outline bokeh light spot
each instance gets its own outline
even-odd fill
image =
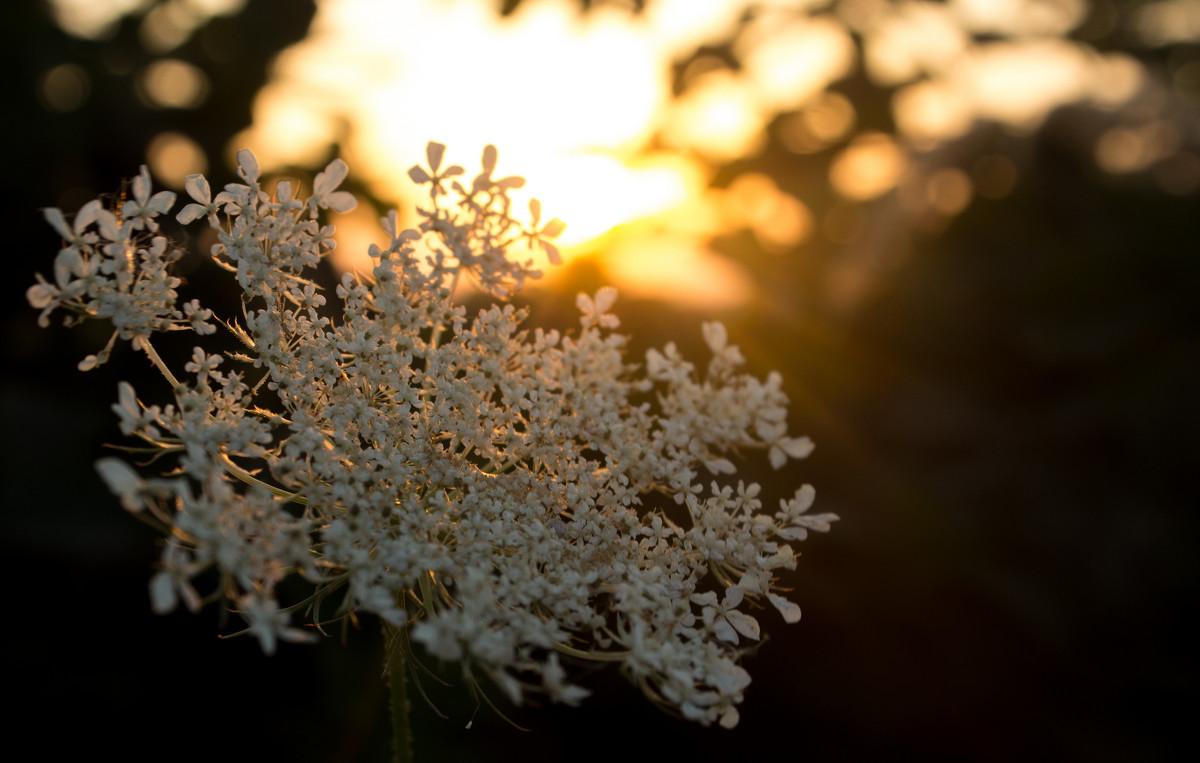
[[[166,0],[154,6],[145,15],[139,28],[139,37],[144,47],[153,52],[163,53],[177,48],[189,39],[194,32],[214,16],[231,15],[240,12],[245,4],[245,0]]]
[[[1175,153],[1180,146],[1180,136],[1173,126],[1163,121],[1155,120],[1139,125],[1120,125],[1109,128],[1098,138],[1094,147],[1095,161],[1103,170],[1116,174],[1134,172],[1144,170],[1160,159]]]
[[[768,251],[780,252],[789,250],[805,240],[811,235],[814,224],[813,214],[801,201],[779,189],[774,180],[762,173],[747,173],[738,177],[729,187],[724,205],[731,228],[744,227],[752,231],[759,243]]]
[[[602,261],[605,272],[617,285],[621,292],[643,298],[658,299],[685,304],[706,310],[725,310],[740,307],[755,293],[755,281],[736,261],[711,250],[700,241],[673,236],[622,236],[606,253]]]
[[[1064,35],[1079,26],[1086,19],[1089,9],[1088,0],[952,0],[950,4],[954,14],[965,27],[977,33],[1013,36],[1041,36]]]
[[[63,113],[72,111],[80,107],[85,103],[91,92],[91,79],[84,67],[71,63],[64,63],[49,69],[38,79],[37,94],[44,108],[50,111]]]
[[[801,154],[814,153],[842,139],[852,131],[856,122],[856,112],[850,100],[840,93],[827,91],[798,113],[790,114],[779,121],[780,140],[788,150]]]
[[[829,85],[850,73],[856,64],[856,48],[844,26],[829,18],[806,18],[776,25],[768,16],[763,22],[747,30],[739,39],[735,47],[749,82],[762,108],[773,111],[789,111],[799,108],[823,92]]]
[[[1024,132],[1031,131],[1040,125],[1046,114],[1056,107],[1086,99],[1092,81],[1094,58],[1081,46],[1064,40],[1049,39],[1014,42],[994,43],[974,49],[950,74],[957,91],[971,103],[977,115],[996,120]]]
[[[557,241],[563,247],[580,246],[631,220],[654,216],[684,202],[692,189],[699,181],[699,168],[679,158],[672,160],[669,156],[648,157],[634,165],[627,164],[610,155],[597,153],[568,156],[556,162],[536,164],[523,174],[528,180],[526,188],[511,195],[520,202],[518,208],[524,208],[531,197],[552,200],[553,215],[569,223],[567,229]]]
[[[1114,109],[1125,104],[1141,90],[1146,80],[1145,69],[1134,57],[1123,53],[1115,52],[1091,59],[1090,66],[1089,86],[1085,92],[1092,103],[1103,108]]]
[[[834,189],[845,198],[861,201],[877,197],[892,189],[899,181],[907,166],[907,159],[905,153],[892,137],[881,133],[866,133],[858,137],[834,159],[830,169],[830,181]]]
[[[193,109],[200,105],[208,95],[209,86],[207,77],[203,71],[194,65],[178,59],[168,58],[153,62],[142,70],[138,79],[137,93],[144,104],[153,108]]]
[[[1133,27],[1142,40],[1152,46],[1159,46],[1200,41],[1200,3],[1196,0],[1161,0],[1157,2],[1149,2],[1138,8],[1133,18]]]
[[[964,210],[972,198],[973,192],[971,180],[965,172],[956,167],[945,167],[936,171],[926,180],[925,189],[928,206],[945,216],[953,216]]]
[[[883,86],[893,86],[910,81],[926,73],[941,71],[955,61],[968,46],[969,40],[965,32],[952,16],[946,6],[923,2],[910,2],[893,5],[888,13],[878,13],[879,19],[867,29],[864,44],[864,62],[871,80]]]
[[[707,72],[695,78],[694,84],[674,104],[671,119],[665,131],[666,138],[675,146],[696,150],[715,160],[724,161],[755,154],[762,145],[764,121],[749,90],[734,73],[724,69]]]
[[[194,140],[178,132],[168,131],[155,135],[150,141],[147,148],[147,160],[149,168],[157,180],[165,185],[178,189],[183,188],[187,174],[204,173],[208,170],[207,160],[203,150]]]
[[[148,0],[51,0],[50,4],[56,23],[65,31],[74,36],[86,39],[101,39],[110,36],[115,30],[116,24],[122,16],[136,11],[146,5]]]
[[[969,103],[948,82],[927,80],[902,87],[895,92],[892,98],[894,118],[899,132],[918,146],[927,147],[965,134],[973,124],[974,116]]]

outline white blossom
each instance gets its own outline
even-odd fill
[[[134,513],[142,511],[144,507],[142,492],[145,483],[137,472],[122,460],[115,458],[106,458],[97,461],[96,468],[112,492],[120,497],[123,508]]]
[[[317,208],[332,209],[337,212],[347,212],[357,207],[357,201],[351,193],[344,191],[336,191],[337,187],[343,182],[348,172],[348,166],[340,159],[335,159],[315,178],[313,195],[309,202]]]
[[[71,217],[51,208],[43,215],[63,239],[50,280],[40,277],[26,295],[44,321],[61,309],[72,323],[100,318],[114,327],[110,344],[84,361],[89,368],[106,361],[116,340],[131,340],[162,372],[168,384],[142,400],[129,383],[120,384],[114,409],[122,434],[138,439],[163,477],[146,477],[120,458],[101,458],[96,467],[124,508],[160,524],[169,533],[149,588],[156,613],[222,598],[269,654],[280,640],[307,641],[316,631],[295,627],[304,616],[323,627],[332,618],[372,614],[408,634],[435,659],[460,662],[467,677],[486,674],[515,702],[534,692],[573,706],[589,693],[571,675],[577,660],[617,661],[653,702],[697,723],[733,726],[751,677],[740,664],[739,641],[761,639],[762,598],[789,624],[801,616],[777,577],[797,565],[792,543],[829,528],[835,514],[807,514],[815,493],[805,484],[773,514],[764,512],[761,486],[731,479],[756,451],[777,468],[812,451],[811,440],[787,434],[787,401],[779,374],[753,377],[723,323],[704,323],[700,331],[710,355],[706,363],[688,361],[674,344],[647,351],[643,367],[627,361],[613,287],[578,296],[579,328],[566,332],[525,329],[528,311],[497,302],[471,315],[452,299],[457,281],[468,277],[499,298],[512,294],[539,271],[511,253],[519,240],[546,247],[564,226],[555,219],[541,226],[541,203],[530,202],[531,224],[513,219],[509,192],[525,182],[517,176],[495,178],[497,149],[484,149],[481,172],[467,184],[462,166],[445,164],[445,146],[430,142],[424,166],[408,173],[429,192],[415,229],[401,230],[395,210],[382,219],[390,243],[369,250],[376,263],[369,274],[344,276],[330,298],[314,282],[314,270],[334,244],[323,211],[347,212],[356,200],[339,188],[349,169],[337,158],[316,176],[308,200],[287,180],[268,196],[254,154],[238,151],[238,177],[215,196],[202,174],[186,178],[189,202],[175,219],[211,226],[213,263],[226,271],[243,310],[220,319],[198,299],[178,305],[173,267],[181,255],[156,231],[174,200],[170,192],[153,193],[144,167],[120,215],[93,201]],[[199,342],[177,376],[153,350],[158,333],[191,330]],[[304,602],[280,601],[281,583],[299,576],[313,591]],[[219,322],[228,327],[240,348],[206,343]],[[221,588],[204,597],[195,587],[210,568],[219,573]],[[654,496],[669,499],[679,512],[655,509]]]

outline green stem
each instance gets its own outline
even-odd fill
[[[401,633],[398,629],[385,622],[383,626],[387,654],[385,671],[389,692],[389,706],[392,726],[393,756],[394,763],[412,763],[413,759],[409,713],[409,702],[407,692],[407,669],[405,657],[405,644],[401,643]]]

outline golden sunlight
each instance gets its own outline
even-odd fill
[[[619,14],[593,13],[585,25],[565,3],[530,3],[508,19],[499,19],[485,2],[380,2],[376,0],[328,0],[321,4],[308,39],[281,54],[274,78],[257,104],[254,127],[242,139],[257,151],[264,166],[299,163],[327,151],[331,142],[340,141],[356,171],[381,197],[396,199],[403,191],[407,170],[429,139],[444,143],[469,171],[486,143],[498,145],[501,165],[529,176],[567,172],[564,161],[590,154],[623,155],[646,141],[667,85],[664,68],[638,32]],[[274,123],[284,128],[299,122],[305,114],[317,117],[302,131],[271,129]],[[564,218],[547,196],[547,212]],[[590,179],[582,174],[572,182],[585,185]]]
[[[677,148],[694,150],[716,161],[727,161],[756,153],[763,144],[765,119],[756,107],[753,96],[735,74],[725,69],[717,69],[697,76],[675,105],[666,133],[668,139]]]
[[[188,174],[201,174],[207,171],[207,162],[203,149],[193,140],[184,134],[173,131],[164,131],[151,138],[147,148],[147,162],[151,171],[159,181],[173,188],[183,189]]]
[[[851,73],[855,67],[857,54],[855,44],[844,25],[830,17],[797,17],[793,14],[781,13],[779,19],[771,14],[760,15],[739,38],[735,47],[753,92],[764,111],[773,112],[791,111],[804,106],[822,94],[830,85]]]
[[[677,302],[708,310],[726,310],[740,307],[752,298],[754,291],[754,280],[738,263],[707,248],[702,238],[656,234],[619,236],[607,250],[604,263],[606,270],[619,284],[622,292],[635,296]]]
[[[687,197],[702,181],[702,170],[698,164],[665,154],[633,166],[606,154],[580,154],[541,166],[533,166],[523,173],[529,181],[524,198],[535,196],[552,201],[556,216],[569,221],[567,229],[558,241],[566,248],[581,246],[630,221],[653,216],[683,203]]]
[[[486,143],[499,147],[498,175],[525,175],[527,193],[542,199],[545,217],[558,217],[569,225],[560,243],[567,258],[604,249],[601,265],[620,286],[647,290],[653,279],[666,279],[667,293],[697,293],[696,288],[678,289],[680,269],[662,264],[686,262],[698,279],[729,280],[703,242],[728,231],[748,228],[766,251],[791,251],[818,229],[850,230],[828,215],[819,224],[805,204],[754,177],[721,193],[708,188],[714,166],[756,155],[766,143],[768,126],[797,155],[843,146],[830,167],[829,183],[849,203],[876,198],[902,182],[911,153],[966,134],[980,118],[1032,130],[1056,106],[1073,101],[1117,106],[1141,84],[1131,61],[1045,34],[1063,34],[1082,21],[1078,0],[955,1],[948,3],[840,3],[832,13],[822,1],[753,4],[748,0],[657,0],[639,14],[598,4],[582,15],[575,4],[552,0],[526,0],[508,17],[499,17],[494,5],[476,0],[322,0],[307,39],[279,54],[270,80],[256,99],[253,124],[229,149],[251,147],[265,170],[320,164],[336,147],[374,195],[405,210],[420,199],[406,172],[431,139],[449,146],[448,159],[472,172]],[[895,90],[893,105],[898,135],[860,134],[855,103],[827,88],[853,73],[859,59],[852,32],[864,39],[866,76]],[[926,191],[926,206],[951,215],[978,195],[1003,195],[1014,182],[1005,176],[978,185],[961,173],[941,176]],[[618,231],[652,219],[666,249],[689,256],[623,256],[613,250]],[[1102,151],[1102,160],[1115,168],[1135,162],[1125,134],[1117,134]],[[724,225],[700,238],[678,220],[707,205],[718,210],[703,223]],[[731,43],[737,66],[696,50]],[[974,33],[1012,35],[1014,39],[972,42]],[[678,93],[672,94],[672,71],[683,61]]]
[[[865,133],[857,138],[835,158],[830,168],[830,181],[833,188],[845,198],[862,201],[877,197],[892,189],[900,180],[907,166],[908,161],[904,151],[892,137],[882,133]]]
[[[695,278],[734,281],[705,244],[719,235],[748,229],[764,251],[794,251],[817,232],[836,245],[857,234],[852,205],[884,195],[904,182],[911,156],[967,134],[979,123],[996,122],[1020,133],[1035,129],[1057,107],[1078,102],[1114,112],[1146,88],[1145,68],[1125,52],[1102,52],[1066,35],[1087,21],[1086,0],[842,0],[656,0],[635,14],[624,4],[593,3],[587,13],[564,0],[525,0],[506,18],[485,0],[319,0],[307,37],[279,54],[252,106],[252,124],[226,146],[229,164],[240,147],[254,150],[265,173],[322,165],[337,152],[375,197],[406,212],[422,199],[406,174],[431,139],[448,145],[448,160],[474,172],[485,144],[498,146],[498,175],[521,174],[529,181],[516,200],[521,211],[532,194],[543,201],[544,218],[559,217],[569,226],[558,242],[567,258],[605,252],[600,264],[622,287],[666,278],[667,293],[678,293],[679,273],[641,254],[622,258],[611,250],[632,228],[672,240],[655,244],[690,255],[658,258],[696,268]],[[169,53],[214,17],[239,12],[245,0],[164,0],[150,7],[142,0],[47,0],[60,25],[76,37],[103,38],[125,16],[142,14],[139,36],[146,50],[159,56],[131,79],[144,106],[157,109],[194,109],[212,95],[203,69]],[[1180,194],[1200,182],[1198,159],[1146,119],[1114,124],[1093,146],[1098,167],[1113,173],[1153,170],[1160,185]],[[827,179],[845,203],[818,216],[761,174],[713,182],[718,167],[758,156],[772,134],[794,155],[836,150]],[[939,174],[920,193],[922,208],[953,216],[976,197],[999,198],[1019,180],[1016,165],[1002,157],[986,158],[970,171]],[[1149,44],[1194,37],[1195,2],[1148,2],[1133,18],[1136,32]],[[92,86],[86,70],[64,63],[43,73],[37,93],[45,109],[67,113],[87,102]],[[847,93],[829,90],[861,66],[866,79],[892,92],[894,136],[862,130],[876,119]],[[160,134],[148,160],[160,180],[177,186],[184,171],[205,161],[197,146],[177,133]],[[373,214],[346,220],[345,241],[378,235]],[[1181,67],[1179,81],[1197,76]]]
[[[199,106],[207,96],[209,86],[207,77],[201,69],[187,62],[173,58],[163,58],[152,63],[143,69],[139,74],[136,91],[140,100],[146,105],[152,108],[167,108],[190,109]]]
[[[670,213],[676,218],[693,208],[709,180],[709,171],[690,151],[724,160],[746,154],[764,139],[764,99],[772,83],[714,81],[680,103],[671,104],[669,73],[673,57],[727,31],[746,6],[746,2],[661,0],[640,15],[599,7],[582,16],[570,3],[526,1],[508,18],[499,18],[492,6],[472,0],[389,2],[382,0],[326,0],[320,4],[308,38],[279,55],[271,79],[255,101],[253,125],[228,148],[252,147],[265,170],[326,161],[333,144],[375,195],[406,210],[421,198],[406,173],[431,139],[448,145],[447,160],[474,171],[483,147],[490,142],[499,148],[498,175],[519,174],[528,179],[525,189],[515,194],[523,211],[530,195],[542,199],[545,217],[561,217],[568,229],[559,241],[567,258],[596,249],[594,242],[606,236],[604,267],[619,286],[644,291],[656,277],[680,284],[682,264],[693,270],[687,280],[730,285],[730,295],[741,294],[727,265],[675,225],[670,257],[623,256],[606,251],[611,230]],[[804,238],[809,225],[804,206],[789,198],[774,205],[786,227],[767,232],[761,223],[752,228],[773,249]],[[827,24],[809,25],[804,62],[837,45]],[[847,66],[844,61],[820,69],[810,88],[817,92]],[[356,216],[342,246],[369,236],[366,220]],[[656,130],[676,145],[670,150],[647,151]],[[693,283],[684,292],[691,296],[705,291]]]

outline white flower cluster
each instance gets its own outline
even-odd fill
[[[399,230],[395,211],[382,221],[391,243],[370,250],[376,264],[369,275],[342,277],[333,306],[311,280],[311,270],[332,246],[332,229],[318,224],[320,209],[349,210],[356,200],[338,188],[347,166],[337,159],[315,178],[312,198],[300,200],[286,180],[265,192],[253,154],[239,152],[240,178],[214,197],[204,177],[189,176],[181,223],[205,219],[217,233],[212,260],[237,276],[244,315],[224,324],[244,346],[240,352],[195,352],[178,380],[153,350],[152,333],[180,328],[210,334],[212,313],[193,303],[179,307],[169,265],[179,258],[154,223],[175,201],[167,191],[152,196],[144,167],[119,211],[88,203],[70,222],[58,209],[45,214],[64,240],[51,283],[40,277],[27,296],[45,320],[57,309],[77,320],[106,317],[154,361],[174,389],[171,405],[146,405],[126,382],[114,407],[122,432],[142,440],[150,460],[171,456],[176,467],[165,476],[144,477],[120,459],[102,459],[97,467],[125,508],[161,526],[168,536],[150,590],[155,611],[203,605],[196,577],[215,568],[221,583],[210,599],[227,598],[269,654],[279,639],[303,640],[316,630],[298,628],[291,615],[301,611],[320,629],[323,614],[373,613],[409,634],[432,655],[487,675],[515,702],[530,690],[573,705],[588,692],[570,682],[565,663],[583,660],[616,661],[650,699],[691,719],[732,727],[750,677],[739,664],[739,643],[760,638],[759,622],[748,610],[766,600],[790,623],[801,614],[777,587],[776,571],[796,566],[791,542],[828,528],[835,515],[807,515],[814,491],[805,484],[773,514],[763,509],[760,485],[732,482],[737,454],[760,448],[776,469],[811,452],[810,440],[786,436],[786,399],[777,373],[761,381],[739,371],[744,359],[718,322],[702,327],[712,356],[702,374],[671,345],[647,354],[644,367],[626,362],[611,287],[578,298],[581,329],[566,333],[521,328],[526,313],[500,301],[469,319],[451,294],[464,273],[497,296],[510,295],[537,271],[509,254],[521,241],[559,257],[550,241],[564,227],[557,219],[539,227],[540,205],[531,202],[531,226],[513,220],[508,193],[522,178],[492,178],[496,149],[485,149],[482,173],[464,186],[461,166],[442,167],[443,146],[430,143],[427,168],[413,167],[410,176],[430,189],[419,230]],[[312,597],[286,607],[276,598],[280,582],[294,574],[313,584]],[[108,350],[82,364],[103,362]]]

